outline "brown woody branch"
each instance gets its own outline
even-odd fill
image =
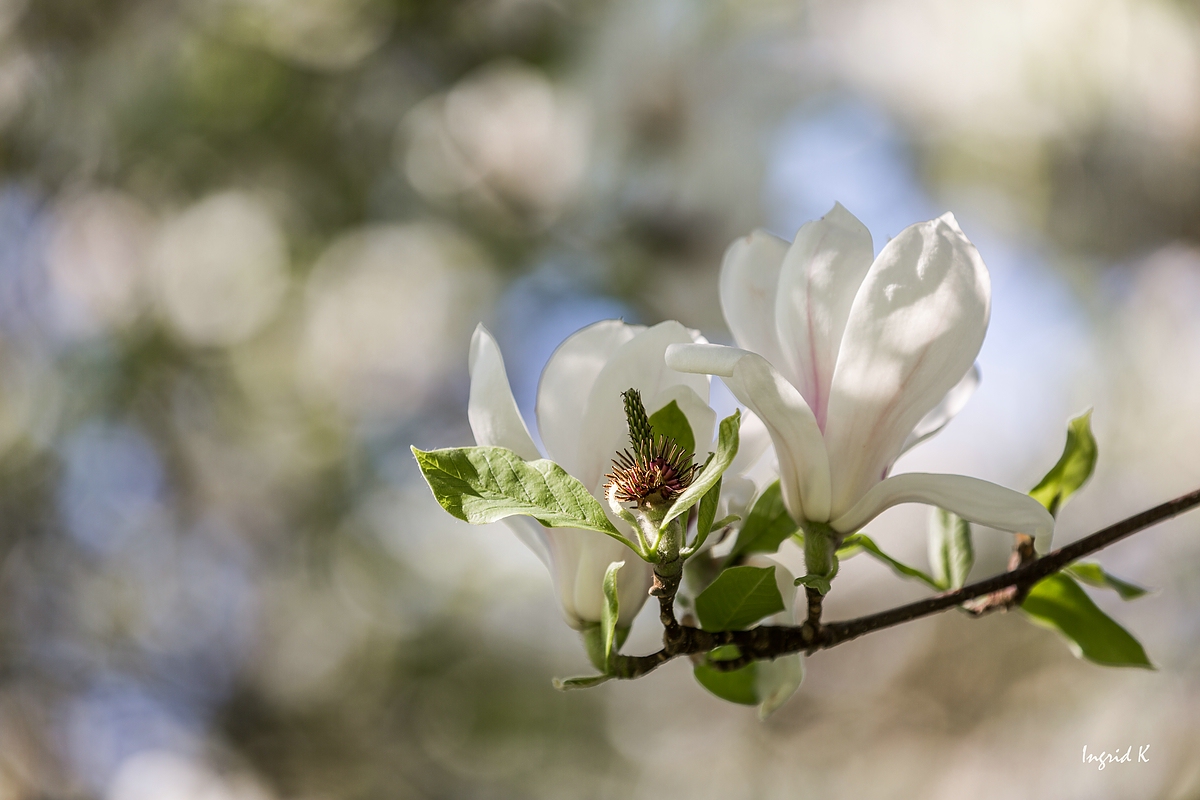
[[[615,677],[627,679],[642,676],[675,657],[705,653],[721,645],[736,645],[742,654],[736,659],[711,663],[716,668],[731,670],[759,660],[766,660],[797,652],[813,653],[836,646],[869,633],[925,617],[985,596],[1000,598],[996,603],[1009,606],[1020,602],[1034,584],[1061,569],[1124,538],[1200,505],[1200,489],[1113,524],[1039,558],[1020,557],[1015,569],[961,588],[881,612],[846,621],[823,624],[811,617],[800,626],[761,626],[747,630],[710,632],[692,626],[675,623],[665,631],[663,649],[648,656],[617,656]],[[663,608],[664,621],[674,622],[674,612]]]

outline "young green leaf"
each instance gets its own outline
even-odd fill
[[[774,481],[757,499],[740,531],[736,542],[727,559],[727,563],[735,563],[738,557],[755,553],[775,553],[784,541],[798,529],[784,506],[779,481]]]
[[[603,590],[605,601],[602,611],[601,625],[603,634],[603,672],[608,675],[612,670],[612,662],[616,647],[616,630],[619,617],[619,603],[617,587],[617,578],[619,570],[625,565],[624,561],[612,562],[607,569],[603,581]]]
[[[685,513],[703,497],[717,482],[733,460],[738,450],[739,440],[740,410],[721,421],[719,428],[717,450],[689,487],[677,497],[660,524],[660,529],[665,531],[670,522]]]
[[[1127,631],[1098,608],[1084,590],[1068,575],[1056,572],[1033,586],[1021,607],[1031,620],[1040,625],[1056,630],[1066,638],[1073,653],[1078,656],[1106,666],[1130,666],[1154,669],[1141,644]]]
[[[695,608],[703,629],[713,631],[743,629],[768,616],[784,610],[784,604],[775,577],[775,567],[762,567],[740,566],[725,570],[703,591],[696,597]]]
[[[1029,494],[1036,499],[1055,516],[1072,495],[1090,478],[1095,467],[1098,453],[1097,445],[1090,426],[1091,409],[1069,423],[1066,445],[1060,459]]]
[[[716,520],[710,528],[718,530],[734,523],[741,519],[740,516],[731,514],[724,517],[719,520]]]
[[[694,552],[702,546],[713,528],[714,519],[719,504],[722,481],[719,477],[717,481],[704,495],[700,501],[697,516],[697,531],[695,541],[686,551]]]
[[[758,675],[760,664],[752,663],[733,671],[723,671],[710,666],[711,661],[731,660],[739,656],[739,650],[733,645],[718,648],[708,654],[706,659],[695,665],[694,675],[698,683],[719,698],[742,705],[757,705],[760,701],[758,690]]]
[[[1107,573],[1101,565],[1096,563],[1077,563],[1067,567],[1064,571],[1080,582],[1096,587],[1111,589],[1117,592],[1123,600],[1132,600],[1148,594],[1149,590],[1137,585],[1127,582]]]
[[[581,483],[552,461],[542,459],[526,462],[509,449],[495,447],[471,447],[421,451],[413,447],[413,452],[423,475],[440,505],[454,517],[475,524],[485,524],[516,515],[528,515],[547,527],[566,527],[598,531],[628,544],[608,519],[599,503]]]
[[[608,675],[596,675],[594,676],[584,676],[562,679],[558,678],[554,678],[552,682],[554,688],[562,691],[566,691],[574,689],[579,689],[592,688],[609,680],[614,676]]]
[[[677,402],[673,400],[648,418],[654,435],[662,435],[673,439],[687,453],[695,454],[695,438],[689,422],[686,416],[679,407]]]
[[[902,577],[920,581],[934,589],[940,591],[944,588],[934,578],[920,570],[905,564],[884,553],[872,539],[865,534],[857,533],[846,538],[839,549],[839,555],[845,550],[848,556],[854,555],[857,551],[853,548],[858,548],[885,564]]]
[[[961,588],[965,583],[974,561],[974,554],[970,523],[953,513],[940,508],[932,508],[930,516],[928,534],[929,556],[932,576],[940,589]]]

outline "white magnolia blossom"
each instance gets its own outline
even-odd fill
[[[699,452],[712,439],[716,414],[708,405],[709,377],[667,370],[663,356],[668,345],[695,342],[699,336],[673,320],[648,328],[610,319],[587,327],[567,338],[551,357],[540,378],[536,407],[537,424],[546,455],[539,451],[517,409],[498,346],[489,332],[480,324],[472,339],[469,362],[471,381],[468,416],[477,444],[509,448],[528,461],[548,457],[584,484],[605,507],[603,487],[615,453],[630,446],[621,393],[631,388],[639,390],[647,410],[651,415],[674,400],[691,425]],[[566,621],[577,629],[599,621],[604,603],[602,581],[611,562],[626,561],[618,576],[619,626],[628,626],[646,601],[652,578],[652,568],[621,543],[596,531],[544,527],[530,517],[510,517],[504,521],[546,564],[551,573]],[[634,533],[626,523],[610,513],[613,524],[629,538]]]
[[[972,367],[983,340],[990,312],[990,277],[979,255],[951,214],[906,228],[874,258],[871,236],[863,224],[839,204],[823,218],[803,225],[792,244],[759,230],[732,245],[726,253],[719,286],[724,316],[740,348],[685,343],[667,348],[666,363],[680,372],[720,375],[737,398],[764,421],[776,449],[785,506],[798,522],[826,523],[842,535],[854,532],[892,505],[909,502],[929,503],[985,526],[1035,535],[1040,551],[1048,545],[1054,518],[1033,498],[985,481],[958,475],[909,473],[887,477],[895,459],[909,446],[935,433],[959,410],[979,379]]]

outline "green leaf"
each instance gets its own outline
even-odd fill
[[[1095,467],[1098,453],[1097,445],[1090,426],[1091,409],[1069,423],[1066,445],[1060,459],[1029,494],[1040,502],[1055,516],[1068,499],[1090,478]]]
[[[679,407],[676,401],[672,401],[649,417],[649,421],[654,434],[671,438],[688,453],[695,454],[695,438],[689,422],[686,416]]]
[[[717,451],[690,486],[680,494],[668,511],[660,525],[660,529],[665,531],[671,521],[685,513],[703,497],[717,482],[728,467],[737,453],[739,441],[740,410],[721,421],[719,428]]]
[[[1111,589],[1117,592],[1123,601],[1136,599],[1149,593],[1147,589],[1120,579],[1106,572],[1100,564],[1094,563],[1077,563],[1067,567],[1064,571],[1080,582],[1096,587]]]
[[[594,676],[584,676],[562,679],[558,678],[554,678],[552,682],[554,688],[563,691],[578,689],[592,688],[609,680],[614,676],[608,675],[596,675]]]
[[[784,507],[781,489],[779,481],[774,481],[757,499],[740,531],[736,542],[727,559],[728,563],[734,563],[740,556],[755,553],[776,553],[783,541],[796,532],[798,527]]]
[[[1043,626],[1056,630],[1067,638],[1069,646],[1075,655],[1102,665],[1115,666],[1132,666],[1154,669],[1141,644],[1127,631],[1098,608],[1084,590],[1068,575],[1057,573],[1042,580],[1033,587],[1021,607],[1031,620]]]
[[[695,679],[711,693],[720,698],[738,704],[759,706],[759,718],[764,719],[777,710],[794,694],[804,678],[804,666],[799,654],[785,655],[771,661],[758,661],[732,671],[721,671],[712,666],[712,662],[737,658],[740,652],[736,646],[728,645],[712,650],[706,658],[694,667]]]
[[[581,483],[552,461],[542,459],[526,462],[511,450],[497,447],[471,447],[421,451],[413,447],[413,452],[423,475],[440,505],[454,517],[475,524],[491,523],[513,515],[528,515],[547,527],[566,527],[598,531],[628,544],[611,523],[599,503]]]
[[[695,608],[703,629],[713,631],[743,629],[768,616],[784,610],[784,604],[775,579],[775,567],[763,567],[739,566],[725,570],[703,591],[695,598]]]
[[[847,549],[848,556],[856,553],[852,548],[858,548],[892,568],[897,574],[904,578],[917,580],[940,592],[944,588],[932,577],[922,571],[901,562],[884,553],[872,539],[865,534],[857,533],[846,538],[838,552]]]
[[[619,617],[619,603],[617,587],[617,578],[620,568],[624,566],[624,561],[612,562],[607,569],[603,581],[603,590],[605,601],[602,611],[601,627],[603,634],[603,671],[606,675],[612,671],[612,659],[615,651],[617,622]]]
[[[953,513],[940,508],[935,508],[931,511],[928,533],[929,559],[934,580],[940,589],[960,588],[965,584],[974,561],[974,554],[970,523]]]
[[[738,649],[731,645],[718,648],[712,651],[705,660],[695,665],[694,676],[701,685],[717,697],[734,703],[746,705],[756,705],[760,702],[758,690],[758,663],[753,663],[732,671],[722,671],[710,666],[711,661],[731,660],[739,655]]]

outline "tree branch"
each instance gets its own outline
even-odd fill
[[[1015,597],[1021,597],[1037,582],[1076,561],[1135,533],[1200,505],[1200,489],[1121,521],[1005,573],[947,592],[881,612],[845,621],[822,624],[810,620],[799,626],[760,626],[748,630],[712,632],[676,623],[669,638],[664,637],[664,649],[647,656],[617,656],[614,672],[617,678],[637,678],[678,656],[705,653],[720,645],[737,645],[742,655],[737,659],[710,663],[715,669],[732,670],[758,660],[772,659],[790,653],[803,651],[809,654],[836,646],[869,633],[925,617],[961,605],[967,601],[1013,588]]]

